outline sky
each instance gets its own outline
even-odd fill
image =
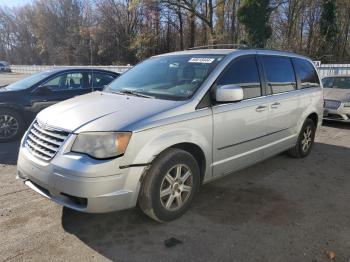
[[[0,7],[14,7],[24,5],[28,3],[32,2],[32,0],[0,0]]]

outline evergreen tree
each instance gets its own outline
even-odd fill
[[[337,28],[336,5],[336,1],[334,0],[322,0],[322,7],[321,5],[322,11],[320,21],[320,29],[321,39],[320,54],[327,54],[332,52],[330,52],[338,42],[336,40],[338,31]]]
[[[271,13],[270,2],[269,0],[244,0],[242,4],[238,10],[238,18],[240,23],[244,24],[247,35],[247,40],[250,45],[254,47],[264,47],[267,41],[273,32],[269,23],[269,18]]]

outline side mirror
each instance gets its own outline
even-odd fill
[[[43,86],[39,87],[36,91],[36,93],[42,95],[46,95],[51,93],[51,89],[49,87],[45,86]]]
[[[243,100],[243,90],[240,86],[236,85],[225,85],[217,87],[215,95],[215,100],[218,102],[237,102]]]

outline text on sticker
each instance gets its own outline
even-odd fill
[[[194,63],[211,63],[216,59],[214,58],[192,58],[187,62]]]

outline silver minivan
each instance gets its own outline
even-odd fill
[[[21,143],[18,161],[18,177],[28,186],[42,195],[62,205],[83,212],[107,212],[139,206],[147,215],[158,221],[169,221],[177,218],[187,211],[202,184],[229,174],[284,151],[293,157],[300,158],[307,156],[312,149],[316,128],[321,124],[323,109],[323,97],[322,84],[311,60],[293,53],[267,50],[241,49],[196,49],[155,56],[137,65],[107,86],[104,91],[88,94],[59,103],[42,111],[25,134]]]

